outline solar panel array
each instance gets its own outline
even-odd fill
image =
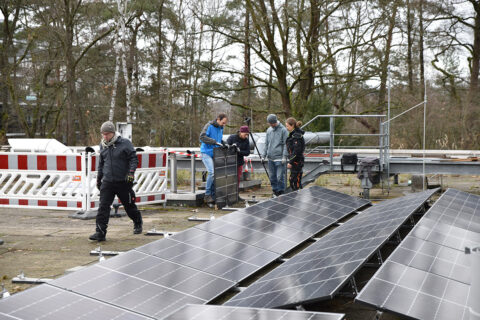
[[[380,309],[400,314],[417,319],[432,320],[455,319],[466,320],[470,317],[467,303],[470,290],[470,264],[464,252],[465,247],[477,246],[480,241],[480,231],[478,227],[480,220],[480,196],[474,195],[453,189],[448,189],[424,216],[396,250],[392,254],[360,293],[357,300]]]
[[[320,187],[316,186],[297,192],[287,194],[275,199],[269,200],[248,208],[242,209],[218,219],[194,227],[202,230],[257,247],[282,255],[326,228],[348,215],[370,203],[366,200],[356,198]]]
[[[64,313],[69,313],[72,319],[88,319],[89,310],[97,310],[118,315],[118,319],[145,319],[160,319],[188,304],[206,304],[232,288],[243,280],[280,257],[285,253],[330,225],[368,203],[367,201],[318,187],[312,187],[238,211],[179,233],[169,238],[158,240],[120,255],[59,278],[36,288],[0,301],[0,318],[13,316],[19,319],[33,319],[43,316],[49,319],[65,319]],[[300,230],[309,220],[311,225],[305,232]],[[78,304],[68,302],[74,298],[79,300]],[[34,299],[30,296],[41,297],[43,299]]]
[[[136,320],[153,319],[143,315],[113,306],[85,296],[63,290],[47,285],[41,285],[0,300],[0,319],[4,320],[33,319],[60,319],[79,320],[102,319],[131,320]]]
[[[334,230],[306,249],[272,271],[254,283],[225,304],[231,306],[240,306],[269,308],[296,305],[331,298],[344,286],[351,277],[391,236],[416,211],[421,207],[436,190],[430,190],[420,193],[385,201],[366,210]]]
[[[332,313],[314,312],[283,310],[261,309],[249,308],[229,307],[209,305],[188,305],[177,312],[167,317],[165,320],[187,320],[191,319],[200,320],[279,320],[340,320],[344,319],[344,315]]]
[[[214,155],[213,159],[214,165],[214,176],[216,204],[220,207],[233,204],[238,201],[238,185],[237,162],[237,152],[235,148],[214,148]]]

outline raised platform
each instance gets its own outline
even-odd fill
[[[244,191],[252,188],[261,187],[262,180],[244,180],[239,183],[239,189],[240,191]]]
[[[169,192],[166,195],[167,205],[179,205],[196,206],[200,206],[203,202],[205,194],[205,190],[198,190],[194,193],[184,190],[178,190],[177,193],[173,193]]]

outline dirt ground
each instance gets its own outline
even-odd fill
[[[88,255],[91,251],[98,247],[98,243],[89,241],[87,237],[95,231],[95,220],[80,220],[69,218],[70,211],[0,208],[0,238],[5,242],[0,247],[0,281],[11,294],[24,290],[32,285],[11,283],[12,278],[23,272],[26,277],[41,278],[55,278],[61,276],[70,268],[91,264],[98,261],[98,257]],[[179,231],[193,226],[200,222],[190,222],[187,218],[195,214],[202,217],[209,217],[212,212],[218,217],[229,212],[207,208],[147,206],[141,208],[144,221],[144,232],[153,229],[164,231]],[[132,235],[133,224],[128,217],[110,219],[106,242],[101,243],[102,250],[117,251],[126,251],[161,238],[161,236]],[[351,175],[324,175],[317,180],[316,184],[334,190],[356,196],[362,191],[355,176]],[[375,313],[369,309],[355,305],[348,301],[343,303],[339,300],[321,304],[323,311],[346,312],[357,316],[350,316],[349,319],[372,319]],[[479,176],[444,176],[442,182],[444,188],[453,187],[467,192],[480,193]],[[410,176],[400,176],[399,185],[392,185],[389,193],[380,187],[372,189],[370,195],[372,200],[396,197],[412,192],[412,188],[406,184]],[[241,197],[249,199],[253,195],[260,200],[270,196],[270,188],[263,186],[262,188],[241,193]],[[441,182],[437,179],[430,179],[434,183]]]

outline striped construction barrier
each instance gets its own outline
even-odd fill
[[[98,207],[99,193],[96,187],[96,178],[98,167],[98,155],[90,153],[60,155],[32,153],[6,153],[0,155],[0,207],[53,209],[89,211]],[[132,187],[136,194],[138,204],[149,204],[166,202],[165,194],[167,190],[168,162],[167,152],[144,152],[137,153],[139,164],[135,175],[137,183]]]

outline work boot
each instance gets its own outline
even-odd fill
[[[134,225],[133,234],[141,234],[143,230],[143,221],[141,220],[138,222],[134,222]]]
[[[106,239],[105,234],[101,232],[98,231],[96,232],[89,237],[89,240],[101,242],[101,241],[105,241]]]
[[[210,204],[214,203],[215,202],[211,195],[206,195],[204,199],[205,203]]]

